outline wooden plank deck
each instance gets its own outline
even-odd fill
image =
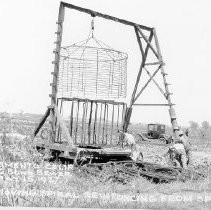
[[[76,146],[76,148],[72,148],[66,144],[65,145],[65,141],[63,144],[57,143],[50,144],[48,143],[39,142],[35,142],[35,147],[39,147],[40,148],[54,150],[62,152],[66,152],[77,153],[77,150],[84,149],[89,151],[90,152],[98,153],[99,155],[110,156],[129,156],[131,155],[131,151],[130,149],[126,149],[119,147],[106,147],[98,148],[100,147],[93,148],[85,147]]]

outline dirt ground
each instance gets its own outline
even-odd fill
[[[167,146],[159,145],[153,145],[149,144],[145,143],[147,144],[140,144],[140,148],[144,158],[143,160],[147,162],[157,163],[163,165],[167,166],[168,164],[168,159],[169,158],[165,157],[166,152],[167,154],[168,148]],[[202,165],[206,165],[204,164],[211,166],[211,153],[210,153],[206,151],[201,151],[193,150],[192,153],[192,164],[195,166]]]
[[[90,176],[88,179],[78,175],[69,170],[67,175],[61,173],[61,169],[57,163],[51,163],[53,168],[48,170],[44,167],[46,162],[29,146],[29,139],[25,139],[21,140],[20,136],[12,136],[9,137],[5,143],[2,153],[3,160],[9,161],[11,164],[18,161],[22,163],[39,163],[39,172],[38,174],[37,169],[33,169],[33,178],[29,183],[28,179],[29,175],[25,175],[27,179],[18,178],[18,186],[16,180],[9,180],[10,175],[8,169],[4,175],[8,178],[0,183],[5,192],[13,185],[14,192],[19,192],[23,189],[27,192],[33,189],[36,195],[30,197],[20,195],[15,197],[10,192],[9,197],[3,194],[0,205],[4,206],[35,207],[55,207],[94,208],[113,208],[124,209],[128,208],[133,209],[204,209],[211,209],[211,194],[209,194],[211,187],[211,176],[203,180],[196,181],[190,180],[186,182],[180,182],[157,184],[153,183],[142,177],[137,178],[126,184],[111,182],[102,182],[102,180]],[[165,166],[168,165],[168,159],[164,157],[168,149],[167,145],[153,145],[146,142],[139,145],[144,157],[144,161],[161,164]],[[195,149],[193,152],[194,166],[204,165],[211,165],[211,153],[205,151]],[[45,195],[46,192],[61,193],[57,195],[62,195],[68,192],[69,197],[56,196],[52,195]],[[205,194],[210,196],[210,200],[206,202],[202,199]],[[39,174],[41,171],[46,172],[54,172],[49,175]],[[184,199],[190,195],[191,200],[186,202]],[[173,200],[179,196],[183,200]],[[52,182],[56,177],[60,178],[56,181]],[[141,198],[147,198],[142,202]],[[46,196],[39,197],[41,194]],[[168,200],[161,200],[164,198]],[[110,197],[106,197],[108,194]],[[12,176],[15,177],[14,173]],[[150,200],[152,198],[155,200]]]

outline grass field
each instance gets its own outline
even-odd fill
[[[101,208],[129,208],[172,209],[211,209],[211,177],[208,173],[211,162],[211,157],[207,155],[208,147],[202,147],[197,151],[197,146],[195,147],[194,156],[194,167],[199,169],[208,174],[205,179],[196,181],[178,182],[163,184],[155,184],[141,177],[132,180],[128,184],[123,184],[100,179],[80,173],[80,171],[73,171],[72,167],[63,165],[59,163],[50,163],[44,160],[43,156],[33,149],[33,143],[29,135],[31,131],[31,127],[26,124],[18,124],[18,133],[23,135],[8,134],[6,138],[1,135],[0,170],[0,206],[51,207],[78,207]],[[145,161],[156,162],[165,165],[166,163],[163,157],[166,148],[160,146],[146,145],[142,145],[141,149],[144,155]]]

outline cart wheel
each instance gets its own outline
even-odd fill
[[[159,140],[166,143],[166,139],[163,137],[159,137]]]
[[[75,166],[81,166],[86,163],[87,163],[87,162],[89,158],[89,163],[93,162],[92,161],[92,156],[91,152],[90,152],[87,150],[83,151],[85,150],[80,150],[82,151],[79,151],[75,158],[74,163]]]
[[[145,139],[141,136],[143,135],[137,134],[136,135],[136,136],[139,142],[140,141],[145,141]]]

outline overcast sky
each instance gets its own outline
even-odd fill
[[[168,81],[171,85],[170,88],[173,93],[172,100],[176,105],[175,107],[178,118],[179,125],[187,125],[190,120],[196,121],[200,123],[205,120],[211,122],[211,70],[210,66],[211,30],[211,16],[209,0],[177,0],[173,1],[165,0],[74,0],[67,0],[67,2],[114,16],[122,18],[145,25],[156,28],[164,60],[166,65],[165,69],[168,74]],[[14,0],[6,1],[0,0],[0,23],[1,29],[0,38],[1,42],[0,55],[1,59],[0,104],[0,111],[8,111],[17,112],[21,110],[32,113],[44,113],[47,106],[51,104],[49,96],[51,90],[50,85],[53,76],[49,73],[54,70],[52,65],[55,36],[57,16],[60,1],[54,0]],[[134,31],[130,27],[101,20],[96,18],[95,28],[97,37],[109,45],[118,50],[128,53],[128,95],[126,102],[130,99],[132,90],[140,63],[140,53],[136,41]],[[78,13],[67,11],[66,14],[64,45],[73,43],[87,38],[90,26],[91,17]],[[134,113],[132,117],[132,121],[137,122],[161,122],[170,124],[170,122],[167,108],[142,108],[134,108]],[[161,101],[159,93],[151,83],[151,90],[145,92],[146,97],[140,100],[144,103]]]

